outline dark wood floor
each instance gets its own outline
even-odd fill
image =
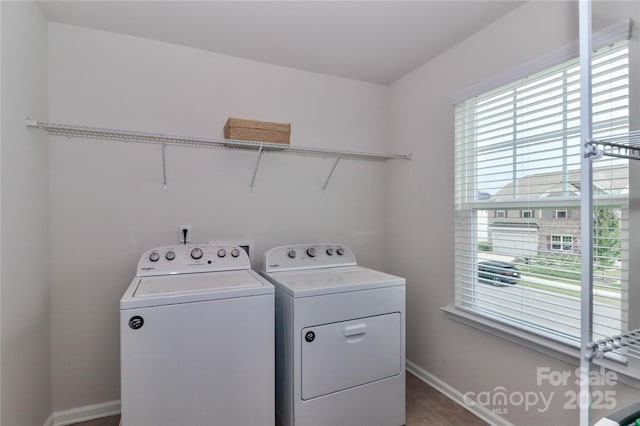
[[[406,426],[456,426],[460,425],[473,426],[479,426],[487,424],[457,404],[410,373],[406,374]],[[119,426],[120,415],[78,423],[73,426]]]
[[[118,426],[120,421],[120,415],[113,415],[115,416],[106,417],[92,420],[74,424],[69,426]]]
[[[470,426],[475,426],[488,425],[483,421],[459,405],[412,374],[407,371],[406,380],[406,426],[457,426],[461,425]]]

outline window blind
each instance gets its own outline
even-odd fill
[[[568,343],[578,344],[580,332],[580,102],[579,59],[575,58],[469,99],[455,106],[456,167],[455,182],[456,217],[455,252],[456,307],[529,331]],[[625,329],[627,322],[628,240],[628,197],[629,189],[628,160],[608,159],[595,163],[593,168],[594,232],[594,337],[616,334]],[[626,40],[596,50],[592,58],[593,137],[600,138],[628,132],[629,118],[629,73],[628,44]]]
[[[511,82],[527,76],[547,69],[575,58],[579,56],[579,43],[576,41],[541,57],[494,76],[486,80],[469,87],[463,89],[451,95],[451,104],[456,105],[473,97]],[[592,48],[597,49],[605,47],[621,40],[630,39],[633,26],[633,22],[630,18],[625,20],[601,29],[592,34]]]

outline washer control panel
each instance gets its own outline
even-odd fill
[[[263,259],[262,270],[266,272],[286,271],[297,270],[349,266],[357,265],[355,257],[352,251],[346,246],[339,244],[331,244],[322,243],[318,244],[306,244],[276,247],[266,252]]]
[[[144,253],[138,263],[137,276],[144,276],[167,275],[189,273],[212,272],[220,271],[250,269],[250,260],[245,250],[237,246],[225,244],[189,244],[155,248]]]

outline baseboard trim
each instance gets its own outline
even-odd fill
[[[464,396],[461,392],[435,376],[407,359],[406,362],[406,369],[420,379],[440,392],[465,409],[489,424],[495,426],[514,426],[504,418],[496,414],[484,406],[478,405],[469,405],[464,403]]]
[[[46,426],[63,426],[109,416],[120,414],[121,410],[121,404],[120,400],[112,401],[60,411],[54,412],[47,421]]]
[[[461,392],[422,368],[416,364],[407,359],[406,362],[406,369],[420,379],[440,392],[465,409],[489,424],[495,426],[514,426],[514,425],[485,407],[478,405],[470,406],[464,403],[464,398]],[[45,422],[44,426],[66,426],[72,424],[120,414],[121,410],[121,404],[120,400],[113,401],[54,412]]]

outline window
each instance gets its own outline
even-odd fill
[[[573,251],[573,237],[565,235],[551,235],[551,249],[555,251]]]
[[[456,146],[456,199],[455,266],[456,307],[520,329],[566,343],[578,345],[580,332],[580,124],[579,62],[577,58],[460,102],[455,106]],[[594,198],[594,287],[598,293],[598,304],[605,307],[594,309],[594,337],[614,335],[626,328],[628,255],[626,251],[629,183],[627,159],[604,159],[593,164]],[[596,138],[629,131],[629,78],[628,41],[621,41],[599,49],[593,55],[593,133]],[[487,280],[480,269],[488,262],[502,262],[502,270],[512,271],[511,264],[518,274],[508,279]],[[506,211],[516,209],[523,213],[505,222]]]

